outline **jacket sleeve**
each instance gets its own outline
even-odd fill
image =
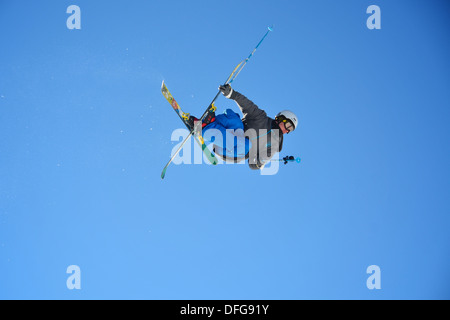
[[[263,120],[267,118],[267,115],[265,111],[258,108],[259,107],[246,97],[240,93],[234,90],[230,98],[231,99],[235,101],[239,107],[242,113],[244,118],[248,120],[249,119],[256,120],[261,119]]]

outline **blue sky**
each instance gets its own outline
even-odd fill
[[[445,1],[328,1],[85,1],[1,1],[0,8],[0,299],[435,299],[450,299],[449,172],[449,115],[450,90],[449,4]],[[171,133],[183,125],[159,91],[163,79],[184,110],[200,116],[234,66],[249,54],[271,24],[274,30],[232,85],[273,116],[284,108],[297,112],[301,127],[285,139],[283,154],[302,158],[302,163],[283,166],[275,176],[262,176],[244,166],[171,165],[163,182],[159,176],[177,142],[171,142]],[[66,29],[66,8],[73,3],[81,8],[81,30]],[[66,289],[66,268],[72,264],[81,267],[81,290]],[[381,290],[366,289],[366,268],[372,264],[381,267]],[[374,3],[381,8],[381,30],[368,30],[366,8]],[[222,97],[217,102],[220,111],[237,106]]]

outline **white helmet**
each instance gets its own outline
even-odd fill
[[[281,118],[280,120],[286,119],[291,121],[294,126],[294,130],[297,128],[298,124],[298,119],[296,115],[292,112],[288,110],[284,110],[277,114],[276,118],[274,119],[279,120],[279,118]]]

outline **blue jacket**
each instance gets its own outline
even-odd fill
[[[278,152],[282,151],[283,135],[279,127],[277,122],[273,119],[267,116],[266,112],[259,107],[246,97],[238,92],[233,90],[230,98],[236,102],[242,113],[243,117],[241,121],[241,125],[234,119],[232,124],[236,127],[231,129],[243,128],[248,141],[246,145],[247,150],[245,155],[235,153],[234,158],[223,152],[219,146],[215,146],[215,151],[217,155],[225,161],[239,162],[245,159],[249,159],[249,167],[256,170],[259,169],[273,157]]]

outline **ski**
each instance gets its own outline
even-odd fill
[[[162,83],[161,91],[164,96],[186,126],[190,130],[189,126],[187,122],[189,119],[189,114],[183,112],[181,108],[168,89],[164,81]],[[218,164],[218,160],[213,153],[209,150],[204,141],[201,134],[201,125],[199,130],[195,130],[193,134],[195,139],[201,148],[206,157],[210,163],[214,165]],[[215,109],[214,105],[210,105],[205,113],[210,112]]]

